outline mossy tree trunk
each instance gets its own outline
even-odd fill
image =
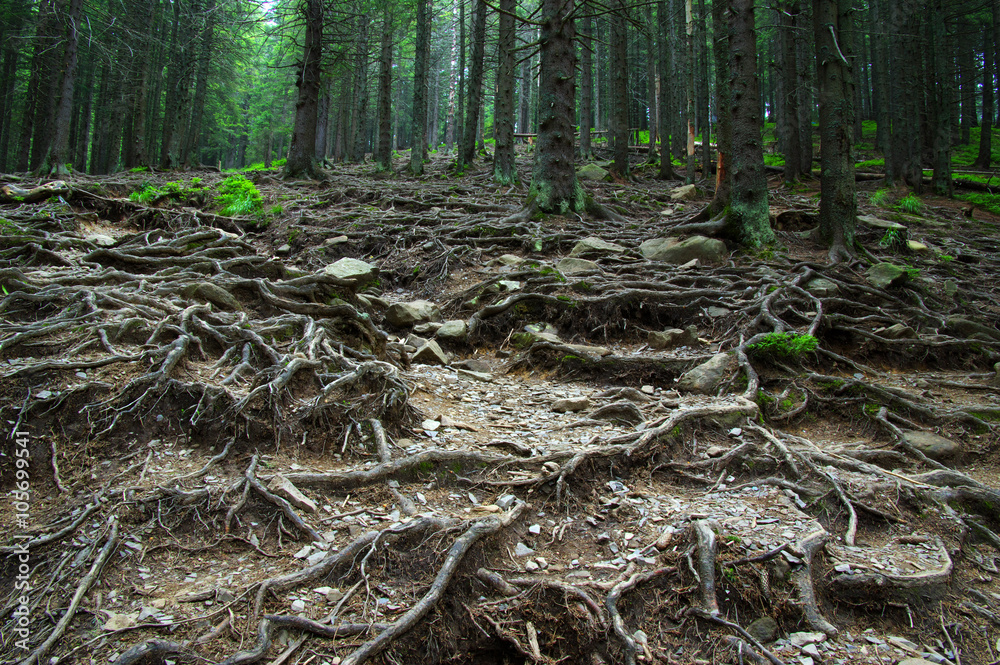
[[[388,3],[384,12],[379,63],[379,80],[378,84],[377,113],[379,121],[376,161],[378,169],[384,171],[392,171],[392,136],[391,132],[392,124],[392,69],[393,47],[393,17]]]
[[[614,10],[610,17],[611,28],[610,43],[611,95],[612,112],[611,119],[611,130],[614,144],[611,171],[616,177],[625,178],[629,175],[628,133],[629,135],[628,109],[629,96],[628,83],[627,46],[626,20],[627,6],[625,0],[617,0],[612,6]]]
[[[283,177],[313,176],[317,175],[315,154],[316,132],[319,98],[322,50],[323,16],[323,0],[305,0],[303,7],[306,18],[306,28],[301,69],[296,79],[298,90],[294,128],[284,171]]]
[[[495,103],[494,123],[496,144],[494,160],[494,181],[503,185],[508,185],[517,181],[514,146],[514,70],[515,30],[513,14],[516,10],[516,0],[500,0],[499,31],[499,66],[497,72],[497,89]]]
[[[762,137],[762,120],[759,101],[754,0],[733,0],[728,18],[730,45],[730,60],[732,143],[731,171],[732,175],[732,194],[729,212],[726,221],[726,234],[742,244],[755,247],[774,242],[774,236],[769,220],[767,186],[764,171]]]
[[[564,214],[571,211],[582,211],[585,207],[584,195],[575,177],[573,117],[575,107],[575,76],[576,60],[574,46],[575,27],[571,17],[574,0],[542,0],[541,55],[541,77],[539,89],[537,153],[529,196],[529,208],[534,207],[544,212]]]
[[[666,2],[657,0],[658,46],[658,66],[660,74],[660,90],[659,107],[660,161],[658,178],[668,180],[676,180],[677,176],[673,169],[672,158],[670,149],[671,119],[676,113],[672,95],[673,85],[671,81],[673,74],[671,63],[671,49],[669,41],[671,31],[670,20]]]
[[[416,23],[416,35],[413,92],[411,151],[408,170],[411,175],[422,175],[426,148],[426,135],[428,104],[428,68],[430,49],[430,18],[427,5],[428,0],[417,0]]]
[[[480,118],[479,114],[483,98],[483,75],[485,42],[486,14],[487,4],[482,0],[477,0],[472,21],[472,58],[469,82],[469,89],[464,126],[463,141],[461,149],[462,164],[471,164],[474,160],[478,127]]]
[[[732,135],[730,71],[729,65],[730,51],[727,17],[727,4],[717,1],[712,4],[712,16],[714,40],[713,44],[716,66],[716,107],[718,111],[717,130],[716,134],[717,148],[716,190],[708,210],[708,216],[713,217],[725,211],[731,205],[731,177],[730,166],[732,150]]]
[[[830,259],[835,262],[852,255],[856,221],[856,192],[853,151],[853,134],[855,89],[850,59],[853,55],[853,31],[850,0],[813,0],[813,7],[815,40],[816,38],[821,150],[820,235],[830,248]]]
[[[993,26],[988,23],[984,26],[983,36],[984,68],[982,91],[982,111],[983,115],[980,136],[979,150],[975,164],[975,168],[989,169],[991,164],[991,138],[993,125],[994,99],[993,81],[994,73],[991,42],[993,34]],[[993,3],[992,20],[995,24],[998,19],[998,10],[997,3]]]
[[[583,160],[591,160],[593,153],[591,143],[591,132],[593,128],[593,105],[594,87],[592,43],[593,19],[590,15],[588,6],[583,6],[584,15],[581,21],[580,41],[581,63],[580,118],[580,155]]]

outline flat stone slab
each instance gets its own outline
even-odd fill
[[[278,473],[269,483],[268,488],[273,494],[283,497],[287,500],[294,506],[311,513],[316,512],[317,508],[317,504],[307,497],[286,478]]]

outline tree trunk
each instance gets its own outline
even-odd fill
[[[610,128],[614,143],[613,162],[610,169],[612,174],[618,178],[628,178],[630,169],[629,164],[628,137],[629,132],[628,111],[628,79],[626,22],[627,6],[625,0],[617,0],[612,6],[615,11],[610,15],[611,27],[610,47],[611,55],[610,69],[615,75],[611,77],[611,98],[613,111]]]
[[[383,18],[383,23],[379,64],[379,76],[377,104],[378,108],[377,113],[379,120],[376,162],[378,171],[392,171],[391,123],[393,36],[393,18],[391,10],[387,4]]]
[[[829,258],[835,262],[852,256],[856,218],[856,190],[854,168],[852,131],[855,99],[853,72],[849,63],[853,55],[853,31],[850,0],[813,0],[814,35],[816,40],[821,152],[820,235],[830,248]]]
[[[791,0],[779,9],[781,56],[781,70],[783,93],[780,101],[782,112],[782,139],[785,162],[784,167],[784,183],[796,182],[801,174],[801,134],[799,124],[799,116],[797,86],[797,63],[795,41],[795,18],[799,12],[799,0]]]
[[[204,25],[200,41],[197,79],[183,159],[183,164],[196,165],[201,164],[201,155],[200,151],[203,119],[207,96],[208,84],[211,73],[211,66],[215,45],[215,25],[216,21],[215,0],[208,0],[205,9]]]
[[[465,21],[465,0],[456,0],[459,6],[459,81],[457,105],[456,130],[455,140],[456,144],[456,163],[460,171],[462,164],[462,151],[464,144],[465,89],[466,85],[465,73],[466,67],[466,44]]]
[[[687,135],[686,162],[686,184],[693,184],[695,180],[695,75],[696,65],[694,45],[694,22],[692,0],[685,0],[685,62],[686,68],[684,72],[686,84],[686,105],[685,110]],[[754,68],[754,80],[756,81],[756,72]],[[756,105],[756,99],[752,102]]]
[[[316,132],[321,71],[324,5],[321,0],[303,0],[302,8],[306,19],[306,28],[301,68],[296,81],[298,92],[294,126],[283,177],[292,178],[303,176],[314,177],[318,175],[315,154]]]
[[[590,15],[590,7],[585,5],[583,9],[584,15],[581,20],[580,43],[581,62],[580,111],[579,125],[580,129],[580,156],[582,160],[590,160],[593,156],[591,140],[591,132],[593,128],[593,104],[594,90],[592,40],[593,19]]]
[[[951,46],[947,38],[945,20],[931,21],[932,42],[931,55],[935,82],[928,92],[933,128],[933,164],[932,187],[936,194],[951,197],[954,193],[951,164],[952,122],[951,106],[954,95],[953,84],[954,76],[951,70]],[[943,0],[935,0],[935,14],[941,18],[946,14]]]
[[[677,177],[673,169],[670,148],[671,119],[675,113],[672,96],[669,92],[673,86],[671,80],[673,76],[668,39],[670,32],[670,20],[664,0],[657,0],[658,48],[658,64],[660,83],[659,114],[658,112],[660,140],[660,163],[657,178],[676,181]]]
[[[368,81],[369,26],[372,20],[366,14],[359,18],[359,27],[357,36],[355,58],[354,121],[354,132],[350,148],[350,161],[358,163],[363,162],[367,151]]]
[[[875,147],[886,157],[886,163],[888,166],[890,151],[890,97],[888,71],[888,44],[881,28],[886,22],[883,0],[873,0],[870,6],[868,27],[871,34],[872,57],[873,104],[877,126]]]
[[[3,60],[0,69],[0,117],[13,119],[13,104],[16,81],[16,73],[19,54],[17,48],[3,49]],[[11,136],[12,121],[0,123],[0,173],[8,173],[10,140]]]
[[[709,95],[709,70],[706,28],[708,19],[704,0],[698,0],[698,19],[695,24],[698,59],[697,113],[698,121],[698,128],[702,141],[702,168],[703,178],[708,181],[711,177],[711,125]]]
[[[78,60],[79,36],[78,24],[80,19],[82,0],[69,0],[63,12],[65,20],[65,53],[60,86],[59,100],[56,106],[56,112],[53,119],[54,133],[52,144],[41,168],[53,175],[63,175],[68,173],[67,163],[70,158],[70,145],[69,138],[73,107],[73,98]]]
[[[797,105],[799,114],[800,174],[811,175],[813,156],[813,134],[812,125],[814,102],[813,89],[812,46],[811,41],[805,37],[812,33],[808,2],[800,2],[798,13],[795,17],[796,27],[796,56],[798,76],[798,84],[796,88],[798,95]]]
[[[984,68],[982,91],[982,119],[978,154],[974,166],[981,169],[991,169],[991,157],[992,145],[991,138],[993,126],[994,102],[994,74],[993,59],[990,55],[993,28],[992,24],[985,24],[983,32]],[[997,3],[993,5],[992,19],[995,23],[998,18]]]
[[[495,101],[494,120],[496,146],[494,160],[494,181],[502,185],[508,185],[517,181],[514,146],[514,70],[515,28],[513,14],[516,10],[516,0],[500,0],[499,33],[499,66],[497,72],[497,89]]]
[[[428,66],[430,46],[431,19],[428,10],[428,0],[417,0],[417,10],[416,15],[417,27],[415,60],[414,64],[411,155],[408,169],[410,174],[416,176],[422,175],[426,146],[426,133],[428,102],[427,96],[428,82]]]
[[[476,0],[475,12],[473,16],[472,37],[472,56],[469,86],[468,102],[464,126],[465,130],[461,154],[462,164],[470,164],[474,161],[476,149],[476,142],[480,118],[479,113],[482,103],[483,95],[483,78],[486,18],[486,4],[484,0]]]
[[[757,69],[756,36],[753,0],[733,0],[728,18],[730,41],[730,54],[732,142],[732,200],[726,222],[728,234],[742,244],[755,247],[774,242],[774,236],[769,220],[767,185],[765,178],[761,135],[762,127]]]
[[[446,149],[450,152],[453,148],[455,144],[456,116],[456,91],[455,86],[456,82],[455,78],[457,66],[457,51],[458,47],[457,38],[457,32],[454,22],[452,26],[451,45],[448,70],[448,103],[445,139]],[[453,15],[453,21],[457,18]]]
[[[964,145],[970,143],[971,137],[971,128],[978,125],[976,110],[976,81],[974,60],[974,30],[972,22],[966,18],[959,21],[958,28],[961,33],[961,45],[958,49],[957,60],[959,74],[960,134],[960,143]]]
[[[332,99],[332,82],[321,83],[317,109],[317,120],[315,146],[315,155],[318,161],[324,160],[327,156],[327,149]]]
[[[585,207],[585,196],[576,179],[572,117],[575,105],[575,77],[574,24],[571,18],[574,0],[542,0],[541,59],[541,77],[538,108],[539,118],[537,154],[529,196],[529,204],[544,212],[563,214],[573,211],[582,211]]]
[[[658,129],[657,114],[658,116],[656,73],[656,59],[654,55],[654,36],[656,32],[656,27],[653,22],[651,4],[647,4],[644,10],[644,40],[646,52],[646,58],[647,105],[649,138],[647,163],[656,163],[656,146]]]
[[[716,85],[716,107],[718,111],[717,130],[717,155],[716,190],[708,209],[709,217],[713,217],[724,212],[731,203],[732,181],[730,166],[732,151],[732,125],[731,112],[732,106],[730,62],[731,57],[726,4],[721,2],[713,2],[712,9],[713,44],[716,67],[715,81]]]

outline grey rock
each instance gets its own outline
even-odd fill
[[[936,665],[935,661],[931,661],[921,657],[912,657],[899,661],[898,665]]]
[[[515,556],[522,557],[529,556],[534,553],[534,550],[528,547],[521,542],[517,542],[514,552]]]
[[[710,458],[715,458],[722,457],[728,450],[724,448],[719,446],[710,446],[706,451],[707,456]]]
[[[820,298],[835,296],[839,291],[839,286],[834,282],[824,278],[814,278],[805,285],[805,290]]]
[[[653,349],[668,349],[680,346],[691,345],[698,343],[698,335],[696,326],[691,325],[684,329],[668,329],[661,332],[655,331],[651,331],[648,337],[647,344]]]
[[[867,278],[870,283],[879,288],[887,288],[890,286],[897,286],[908,280],[908,274],[905,269],[888,262],[883,262],[874,265],[867,270]]]
[[[521,257],[515,255],[509,254],[505,254],[500,256],[497,260],[499,263],[506,266],[515,267],[522,265],[525,261],[525,259]]]
[[[570,256],[575,258],[593,256],[609,256],[620,255],[625,252],[625,247],[614,243],[608,242],[596,237],[588,237],[578,242],[571,251]]]
[[[425,345],[428,341],[427,339],[412,333],[407,335],[404,343],[408,346],[418,349]]]
[[[729,255],[724,242],[720,240],[701,236],[693,236],[684,240],[671,244],[664,244],[655,253],[650,251],[644,255],[649,259],[678,265],[685,264],[695,259],[705,264],[720,264],[725,262]]]
[[[411,332],[421,335],[433,335],[440,329],[443,324],[442,322],[427,322],[414,325]]]
[[[269,483],[268,488],[271,492],[288,500],[292,505],[308,512],[316,512],[317,506],[312,500],[307,497],[286,478],[278,473]]]
[[[592,164],[587,164],[578,169],[576,173],[578,180],[601,181],[605,179],[609,174],[607,170],[595,164],[591,163]]]
[[[928,252],[929,248],[926,244],[913,240],[907,240],[907,247],[911,252],[918,253],[923,253]]]
[[[477,359],[467,359],[453,362],[452,365],[453,367],[479,373],[489,373],[492,369],[491,365],[485,361]]]
[[[589,408],[590,404],[589,398],[585,397],[576,397],[574,398],[569,398],[556,400],[552,405],[552,410],[559,413],[576,412]]]
[[[464,378],[484,382],[492,382],[493,377],[490,373],[478,372],[470,370],[458,369],[457,374],[458,378]]]
[[[601,268],[596,262],[585,259],[568,257],[562,259],[556,264],[556,268],[564,275],[572,275],[596,271],[601,272]]]
[[[873,228],[885,230],[906,231],[906,227],[899,223],[893,221],[883,220],[873,216],[859,215],[856,220],[864,225]]]
[[[645,258],[651,260],[660,260],[655,258],[663,251],[679,242],[679,238],[671,236],[671,237],[649,239],[641,243],[639,249],[640,254]]]
[[[566,346],[572,353],[581,355],[582,356],[590,356],[603,357],[611,354],[611,350],[605,347],[579,344],[566,344]]]
[[[507,510],[511,508],[517,501],[517,497],[511,494],[507,494],[500,497],[494,503],[503,510]]]
[[[917,332],[912,328],[901,323],[897,323],[882,330],[880,334],[889,339],[914,339],[918,338]]]
[[[547,334],[555,336],[558,336],[558,329],[548,323],[538,323],[534,324],[525,325],[524,330],[529,333],[536,333]]]
[[[386,321],[391,325],[398,327],[405,327],[428,322],[441,320],[440,310],[434,302],[423,300],[392,304],[386,311]]]
[[[217,602],[224,603],[234,602],[236,598],[234,593],[230,590],[225,588],[217,588],[215,597]]]
[[[932,459],[939,460],[950,458],[961,452],[961,444],[952,440],[930,432],[918,431],[903,431],[904,438],[911,445]]]
[[[344,235],[328,238],[322,243],[321,247],[329,247],[349,242],[348,236]]]
[[[694,184],[690,184],[672,189],[670,193],[672,201],[679,201],[694,200],[697,196],[697,190]]]
[[[676,386],[678,390],[706,394],[714,394],[721,383],[727,376],[735,362],[733,357],[725,353],[719,353],[704,363],[695,367],[682,375]]]
[[[113,237],[103,234],[95,234],[86,235],[84,239],[100,247],[111,247],[117,243]]]
[[[291,246],[287,243],[282,245],[275,249],[275,254],[279,256],[288,256],[291,252]]]
[[[305,611],[306,605],[304,601],[300,599],[295,599],[291,604],[291,611],[295,613],[300,613]]]
[[[716,318],[726,316],[732,313],[731,310],[723,307],[709,306],[706,310],[709,317]]]
[[[946,318],[946,330],[953,335],[963,337],[971,337],[977,334],[984,335],[995,340],[1000,340],[1000,332],[993,328],[976,322],[959,315],[952,315]]]
[[[826,635],[821,632],[796,632],[789,634],[788,638],[790,643],[797,647],[803,647],[809,644],[813,644],[822,642],[826,640]]]
[[[377,268],[363,261],[349,257],[345,257],[331,264],[327,265],[324,269],[324,274],[340,279],[349,280],[354,282],[356,286],[364,286],[375,280],[378,274]]]
[[[747,627],[747,631],[756,639],[762,643],[768,643],[773,641],[777,637],[779,628],[777,623],[772,617],[767,616],[758,618]]]
[[[243,308],[240,302],[228,291],[222,287],[212,283],[206,282],[198,282],[196,283],[187,285],[181,289],[181,294],[190,298],[206,301],[223,309],[231,311],[242,311]]]
[[[521,283],[516,281],[508,280],[501,280],[496,283],[503,291],[508,293],[517,291],[521,289]]]
[[[464,340],[467,336],[468,329],[465,321],[459,320],[448,320],[437,330],[436,337],[439,339],[453,341],[459,341]]]
[[[532,560],[530,560],[525,563],[525,570],[528,572],[537,572],[540,568],[539,564]]]
[[[450,358],[434,340],[430,340],[418,349],[412,359],[417,363],[444,365],[448,365]]]

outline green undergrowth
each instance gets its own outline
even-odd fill
[[[818,340],[813,335],[782,332],[775,332],[767,335],[758,342],[747,347],[752,354],[759,357],[784,358],[798,358],[804,354],[814,352],[818,346]]]
[[[237,174],[224,179],[218,186],[219,194],[214,201],[220,207],[220,214],[228,216],[247,216],[258,215],[263,212],[263,198],[253,183],[241,175]]]
[[[957,199],[971,203],[976,206],[997,215],[1000,215],[1000,194],[993,195],[979,192],[964,194],[955,196]]]
[[[165,200],[173,200],[183,202],[192,201],[202,203],[208,187],[202,186],[200,178],[195,177],[186,185],[179,182],[171,181],[159,186],[144,182],[142,188],[130,195],[130,201],[146,204],[155,204]]]

